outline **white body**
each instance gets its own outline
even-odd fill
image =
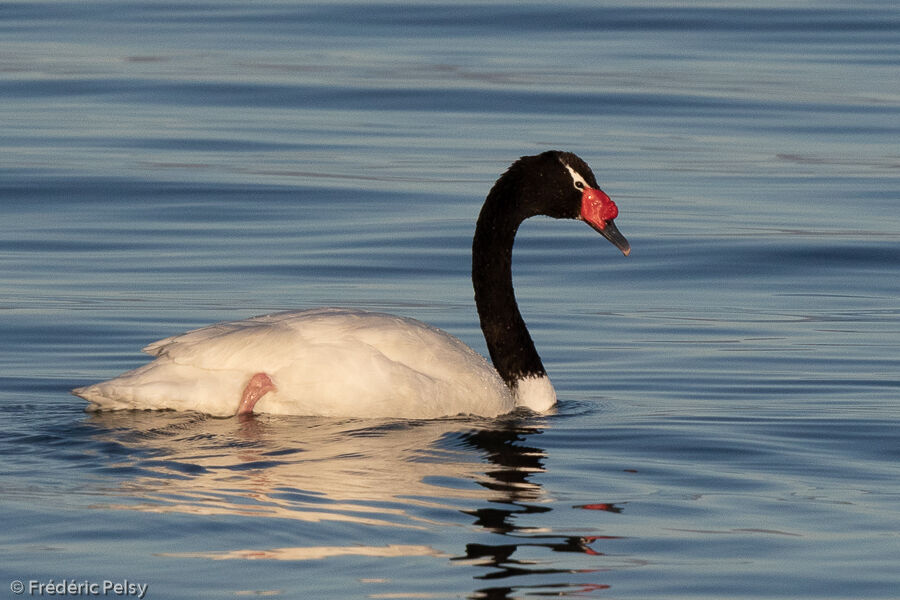
[[[486,359],[448,333],[416,320],[385,314],[329,308],[277,313],[234,322],[220,323],[152,343],[143,350],[157,359],[111,380],[75,390],[76,394],[90,401],[92,410],[139,409],[191,410],[218,416],[234,416],[245,387],[253,374],[266,373],[277,388],[265,394],[253,407],[256,413],[353,417],[433,418],[461,414],[496,416],[523,406],[539,412],[551,409],[557,398],[547,377],[522,380],[513,393]]]

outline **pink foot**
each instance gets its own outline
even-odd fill
[[[266,373],[257,373],[252,376],[244,389],[236,414],[240,415],[252,413],[255,405],[265,394],[271,391],[275,391],[276,387],[270,378]]]

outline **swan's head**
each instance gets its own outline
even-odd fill
[[[576,155],[568,153],[561,153],[558,158],[570,176],[572,186],[575,190],[576,195],[580,194],[578,219],[583,220],[617,247],[627,256],[630,252],[630,246],[628,242],[615,225],[614,220],[618,215],[617,205],[600,189],[590,168]]]
[[[522,219],[536,215],[582,220],[602,235],[627,256],[630,252],[630,244],[617,228],[614,221],[618,214],[618,207],[599,187],[595,177],[589,166],[575,154],[558,151],[549,151],[535,156],[524,157],[512,165],[509,170],[498,182],[499,187],[506,180],[514,182],[518,192],[510,195],[519,199]]]

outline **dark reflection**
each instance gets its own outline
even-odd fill
[[[539,435],[543,431],[537,428],[509,423],[502,429],[483,429],[463,434],[462,439],[465,444],[482,452],[490,462],[498,468],[485,472],[491,478],[482,484],[485,488],[509,494],[506,500],[520,500],[535,499],[540,492],[539,487],[529,481],[530,476],[536,472],[543,472],[546,454],[543,449],[520,444],[530,436]]]
[[[520,586],[516,588],[506,587],[485,588],[477,591],[475,595],[469,597],[475,600],[506,600],[517,597],[512,594],[518,594],[522,591],[534,590],[534,595],[553,596],[570,596],[581,597],[594,591],[609,589],[610,585],[600,584],[583,584],[579,585],[562,583],[563,584],[551,584],[536,586]]]
[[[481,580],[496,580],[522,576],[572,574],[574,569],[544,566],[531,559],[518,559],[514,556],[528,548],[538,548],[552,552],[573,553],[595,556],[604,555],[592,545],[603,539],[614,539],[606,536],[571,536],[536,533],[533,527],[517,525],[517,520],[524,516],[551,512],[552,508],[547,505],[532,503],[542,498],[543,491],[540,484],[533,480],[534,476],[545,471],[546,451],[534,444],[534,440],[542,433],[542,429],[531,425],[526,421],[509,421],[501,428],[472,431],[461,436],[464,443],[482,453],[493,466],[485,472],[487,479],[478,483],[484,487],[498,494],[490,500],[491,505],[473,510],[461,511],[474,517],[474,524],[492,533],[504,536],[508,541],[497,544],[471,543],[466,545],[465,554],[450,560],[470,562],[487,570],[474,578]],[[474,599],[501,600],[511,598],[523,589],[543,590],[546,594],[563,596],[582,594],[592,590],[608,588],[603,584],[558,583],[549,585],[489,587],[478,589],[470,597]],[[574,508],[620,512],[621,508],[614,504],[579,505]]]
[[[541,491],[540,486],[528,480],[533,474],[544,471],[545,450],[521,444],[529,436],[540,435],[541,429],[524,426],[513,422],[500,429],[483,429],[463,434],[462,439],[465,444],[480,451],[496,467],[485,471],[486,479],[479,482],[484,488],[500,493],[494,501],[503,507],[486,507],[464,512],[476,517],[475,524],[496,533],[507,534],[518,530],[513,521],[518,514],[549,512],[550,507],[524,503],[539,498]]]

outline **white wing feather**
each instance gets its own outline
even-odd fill
[[[515,398],[488,361],[455,337],[419,321],[391,315],[339,309],[318,309],[277,313],[234,322],[221,323],[148,344],[144,351],[156,357],[153,362],[108,381],[74,391],[94,404],[93,409],[163,409],[194,410],[224,417],[235,413],[244,387],[255,373],[267,373],[278,388],[258,401],[253,412],[328,416],[431,418],[458,414],[499,415],[515,409]]]

